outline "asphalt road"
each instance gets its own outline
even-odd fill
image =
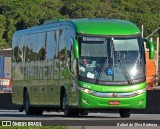
[[[44,112],[42,116],[26,116],[24,112],[20,112],[16,110],[0,110],[0,117],[1,125],[5,126],[9,124],[9,125],[14,126],[75,126],[83,127],[81,126],[87,126],[88,128],[104,127],[108,126],[125,128],[126,127],[131,127],[133,126],[137,128],[142,126],[143,127],[148,127],[152,128],[156,126],[160,126],[160,114],[131,114],[130,118],[120,118],[119,114],[117,113],[89,113],[89,115],[88,116],[72,117],[64,117],[62,112],[58,113],[54,112]]]

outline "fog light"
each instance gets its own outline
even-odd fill
[[[143,100],[141,100],[140,99],[139,104],[141,104],[145,101]]]
[[[88,100],[83,98],[84,99],[82,99],[84,103],[89,104]]]

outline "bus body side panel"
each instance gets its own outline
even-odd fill
[[[69,26],[64,25],[62,26],[58,26],[51,28],[47,31],[44,27],[42,30],[37,30],[37,32],[29,32],[29,34],[25,34],[28,32],[24,32],[24,35],[16,36],[14,38],[13,47],[14,55],[12,59],[12,69],[13,85],[13,103],[23,105],[23,91],[25,87],[28,91],[30,102],[31,105],[38,106],[46,106],[50,105],[51,106],[60,105],[60,91],[62,86],[64,86],[68,95],[69,99],[69,104],[72,105],[78,104],[78,91],[73,89],[73,84],[76,81],[71,81],[71,76],[70,69],[66,66],[72,65],[75,59],[73,53],[71,58],[69,56],[73,50],[73,40],[75,37],[75,30]],[[46,52],[44,57],[44,48]],[[74,71],[78,70],[75,67]],[[68,53],[69,51],[70,49],[70,53]],[[67,52],[66,50],[67,47]]]
[[[12,84],[12,91],[15,91],[13,92],[12,93],[12,103],[20,105],[23,105],[23,87],[20,85],[22,84],[20,84],[16,81],[15,80]]]

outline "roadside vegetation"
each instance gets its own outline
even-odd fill
[[[11,47],[12,36],[15,31],[28,28],[32,26],[43,24],[44,21],[52,19],[57,19],[80,18],[108,18],[123,19],[131,21],[136,24],[140,29],[142,24],[144,25],[144,36],[148,36],[150,34],[155,30],[160,27],[160,0],[75,0],[20,0],[0,0],[0,49]],[[160,36],[160,30],[153,36]]]

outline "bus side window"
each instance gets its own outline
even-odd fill
[[[70,70],[71,70],[71,60],[72,54],[71,56],[72,52],[72,41],[71,40],[67,40],[66,44],[67,52],[67,64]]]
[[[58,55],[60,62],[61,60],[62,65],[64,65],[66,61],[66,42],[65,38],[66,40],[65,34],[65,30],[61,30],[60,28],[59,33],[59,51]]]
[[[46,58],[46,47],[47,37],[47,33],[45,32],[43,33],[38,33],[38,41],[37,41],[39,45],[38,48],[39,46],[38,56],[39,60],[45,60]]]
[[[12,62],[17,62],[18,55],[17,51],[18,53],[18,46],[15,46],[12,51]]]
[[[57,58],[56,57],[56,31],[49,31],[51,32],[47,32],[47,38],[46,51],[46,59],[48,60],[49,58],[49,60]]]
[[[45,48],[41,48],[39,51],[40,55],[39,59],[40,57],[40,60],[45,60],[45,54],[46,56]]]
[[[74,56],[74,49],[72,44],[71,51],[71,70],[77,78],[78,75],[78,67],[77,60]]]

